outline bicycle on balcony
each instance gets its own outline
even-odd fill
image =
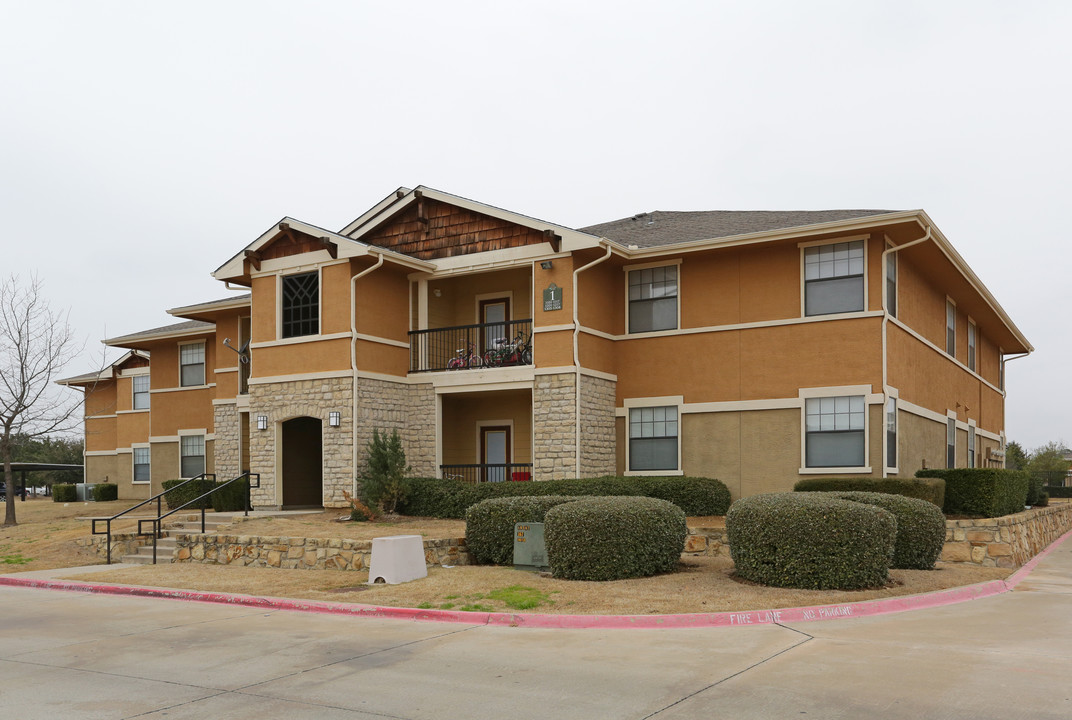
[[[463,349],[456,349],[456,357],[450,359],[447,364],[447,370],[453,370],[471,368],[479,368],[484,364],[483,359],[476,351],[474,344],[468,341],[468,347]]]
[[[526,339],[524,331],[519,331],[512,341],[505,338],[498,338],[492,342],[494,346],[483,355],[483,364],[488,367],[497,367],[532,364],[531,334]]]

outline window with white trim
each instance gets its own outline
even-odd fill
[[[288,338],[319,334],[319,272],[312,272],[282,277],[282,338]]]
[[[886,281],[887,306],[889,314],[893,317],[897,317],[897,253],[891,253],[887,255],[885,283]]]
[[[132,408],[136,410],[149,409],[150,405],[150,375],[137,375],[132,377]]]
[[[973,321],[969,320],[968,327],[967,342],[968,346],[967,365],[970,370],[976,371],[976,355],[977,333],[977,326]]]
[[[891,397],[887,399],[886,410],[886,468],[894,468],[898,467],[897,460],[897,398]]]
[[[150,481],[151,471],[151,467],[150,463],[151,453],[150,448],[146,447],[136,447],[132,449],[133,475],[133,483],[146,483]]]
[[[838,467],[863,467],[865,463],[865,426],[866,406],[864,396],[839,396],[834,397],[806,398],[805,403],[805,467],[811,468]]]
[[[804,293],[805,315],[810,316],[863,311],[864,307],[864,240],[808,247],[804,249]]]
[[[669,470],[674,472],[679,468],[678,451],[678,408],[674,406],[630,408],[629,412],[629,471]]]
[[[203,435],[187,435],[180,437],[180,474],[182,478],[192,478],[205,472],[205,439]]]
[[[678,322],[678,269],[676,265],[629,270],[627,274],[628,290],[628,333],[635,333],[677,329]]]
[[[947,450],[947,468],[956,468],[956,422],[955,418],[948,418],[947,423],[947,436],[946,440]]]
[[[971,425],[968,426],[967,448],[968,458],[967,467],[972,468],[976,467],[976,427]]]
[[[205,343],[199,343],[185,344],[180,346],[180,387],[201,386],[205,384]]]
[[[955,358],[956,352],[956,306],[952,300],[947,299],[946,308],[946,351],[948,355]]]

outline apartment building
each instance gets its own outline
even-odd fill
[[[575,230],[424,187],[397,190],[336,233],[285,217],[220,265],[213,276],[248,293],[168,311],[182,322],[105,341],[129,352],[107,371],[63,381],[86,392],[87,480],[119,482],[122,497],[147,497],[164,480],[209,471],[228,478],[248,469],[261,475],[255,506],[341,506],[362,471],[372,430],[399,431],[414,475],[486,482],[619,474],[698,475],[723,479],[735,497],[787,489],[806,475],[909,476],[921,467],[1001,466],[1004,446],[1004,359],[1033,349],[1006,313],[924,211],[849,210],[784,212],[651,212]]]

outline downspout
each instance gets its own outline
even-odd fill
[[[1007,371],[1005,367],[1011,361],[1025,357],[1031,354],[1030,352],[1025,352],[1025,353],[1007,358],[1002,358],[1001,363],[1002,361],[1002,386],[1001,390],[1003,399],[1003,402],[1007,395],[1005,387],[1007,383]],[[1005,442],[1003,443],[1002,450],[1005,450],[1005,446],[1007,445],[1007,436],[1004,432],[1004,427],[1001,432],[1005,437]],[[1002,466],[1004,469],[1006,460],[1003,457],[1002,462]],[[1003,403],[1003,421],[1004,419],[1004,401]]]
[[[579,274],[609,259],[612,253],[612,247],[606,239],[601,239],[599,243],[606,243],[606,253],[601,257],[575,270],[572,275],[573,313],[573,362],[576,374],[575,391],[575,477],[579,478],[581,473],[581,368],[579,354],[579,337],[580,329],[578,291],[579,284],[578,279]]]
[[[384,261],[384,256],[379,253],[377,262],[368,268],[351,277],[350,287],[351,291],[350,323],[351,343],[352,395],[352,413],[351,422],[352,444],[352,487],[351,491],[356,497],[357,491],[357,482],[356,473],[358,452],[356,427],[357,423],[358,401],[358,371],[356,359],[357,330],[356,325],[356,281],[382,266]]]
[[[887,333],[888,323],[891,317],[888,304],[886,276],[888,255],[892,254],[932,239],[932,228],[928,226],[924,235],[920,238],[911,242],[887,248],[882,253],[880,263],[881,281],[881,303],[883,314],[881,333],[882,347],[882,383],[884,400],[883,405],[883,426],[885,426],[885,414],[890,396],[888,381],[888,352]],[[884,432],[882,445],[882,478],[888,478],[888,450]]]

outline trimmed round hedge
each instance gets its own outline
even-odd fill
[[[466,546],[473,560],[482,564],[509,565],[513,563],[514,525],[520,522],[544,522],[546,512],[553,507],[566,503],[586,499],[582,496],[524,496],[495,498],[482,501],[468,508],[465,515],[466,529]]]
[[[824,494],[837,498],[880,507],[894,514],[897,522],[895,548],[891,568],[931,570],[943,550],[946,532],[945,516],[940,509],[930,502],[919,499],[873,492],[833,492]]]
[[[897,523],[893,514],[879,507],[814,493],[776,493],[743,498],[733,503],[726,517],[727,535],[737,574],[742,578],[767,585],[808,589],[858,589],[881,586],[887,581],[889,565],[895,546]]]
[[[544,529],[549,561],[554,578],[603,581],[649,576],[674,570],[678,565],[687,533],[685,512],[672,503],[657,498],[614,496],[582,499],[558,505],[546,511]]]
[[[895,478],[812,477],[799,480],[794,486],[794,492],[870,492],[897,495],[929,501],[941,509],[944,503],[946,482],[941,478]]]

